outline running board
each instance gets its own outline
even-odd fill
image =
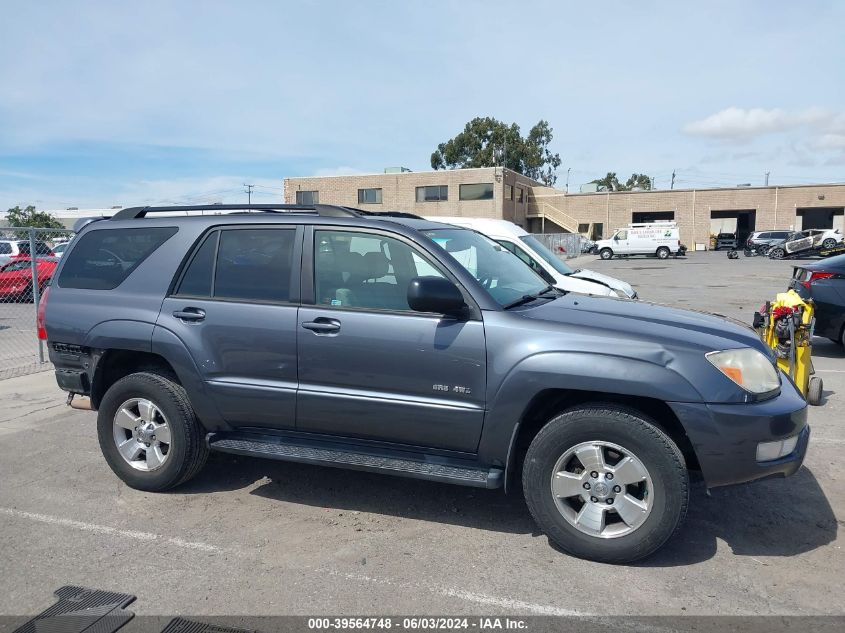
[[[500,488],[503,484],[503,469],[484,467],[461,460],[440,457],[434,458],[425,454],[406,451],[375,450],[369,447],[277,436],[243,433],[212,433],[207,436],[207,442],[210,449],[223,452],[288,461],[367,471],[483,488]]]

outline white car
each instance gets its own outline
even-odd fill
[[[615,255],[654,255],[661,259],[665,259],[672,255],[682,254],[684,250],[679,241],[679,230],[677,224],[673,221],[657,221],[648,223],[630,223],[627,228],[617,229],[611,238],[597,241],[596,246],[601,259],[610,259]]]
[[[448,217],[430,216],[425,219],[472,229],[492,239],[516,255],[551,284],[563,290],[584,294],[619,297],[637,299],[637,294],[630,284],[607,275],[584,269],[574,270],[558,257],[533,235],[511,222],[503,220],[461,217]]]

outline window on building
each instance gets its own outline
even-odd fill
[[[314,205],[319,203],[319,192],[315,190],[311,191],[296,191],[296,204],[305,205]]]
[[[632,212],[632,223],[648,223],[657,221],[674,220],[675,218],[675,211],[647,211],[643,212]]]
[[[459,187],[459,199],[464,201],[479,200],[486,200],[493,199],[494,195],[493,183],[482,183],[478,184],[461,184]]]
[[[514,187],[511,185],[505,185],[505,199],[513,201],[514,199]]]
[[[516,200],[519,204],[524,202],[524,190],[521,188],[517,187],[516,190]]]
[[[439,186],[426,186],[416,187],[416,202],[423,202],[446,201],[448,198],[448,185],[441,185]]]
[[[366,189],[358,189],[358,204],[382,204],[382,188],[368,188]]]

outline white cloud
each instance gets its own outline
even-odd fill
[[[783,132],[793,128],[801,123],[801,117],[794,116],[781,109],[772,109],[768,110],[760,108],[745,109],[734,107],[729,107],[703,119],[689,123],[683,127],[683,131],[690,135],[726,140],[744,140],[768,134]]]

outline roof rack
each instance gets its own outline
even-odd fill
[[[204,205],[145,207],[134,207],[123,209],[111,217],[112,220],[122,220],[142,218],[151,213],[173,213],[197,211],[224,211],[247,212],[307,214],[330,217],[358,217],[372,214],[350,207],[320,204],[310,205],[284,204],[226,204],[208,204]]]

